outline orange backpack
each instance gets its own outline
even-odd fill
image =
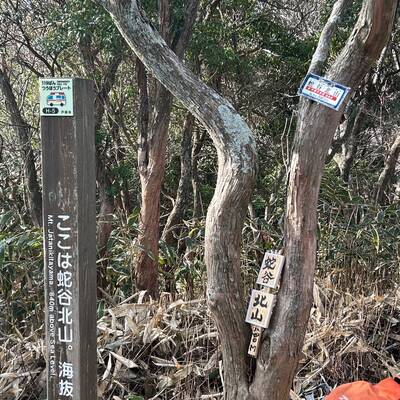
[[[359,381],[352,383],[342,385],[333,390],[324,400],[400,400],[400,385],[398,382],[398,378],[395,380],[391,378],[387,378],[374,385],[364,381]]]

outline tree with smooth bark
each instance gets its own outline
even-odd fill
[[[218,328],[224,365],[224,385],[225,397],[230,400],[260,400],[264,399],[287,400],[300,356],[312,301],[314,271],[316,260],[316,239],[317,203],[325,159],[335,132],[341,120],[345,103],[338,112],[306,99],[300,100],[290,171],[285,220],[285,247],[286,265],[271,327],[263,333],[260,353],[252,369],[247,354],[250,328],[243,323],[245,307],[240,269],[240,254],[241,232],[254,181],[256,169],[256,152],[253,138],[247,125],[227,101],[203,83],[185,67],[153,28],[147,22],[136,0],[99,0],[111,14],[117,26],[131,47],[150,72],[184,104],[206,128],[212,138],[218,154],[218,176],[214,196],[207,213],[205,240],[205,258],[208,276],[207,293],[208,303]],[[354,90],[379,56],[389,37],[397,5],[394,0],[364,0],[357,22],[345,46],[325,74],[328,78],[347,86]],[[311,64],[310,72],[324,73],[336,27],[325,26]],[[347,1],[338,0],[327,23],[336,25]]]

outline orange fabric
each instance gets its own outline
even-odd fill
[[[369,383],[364,381],[360,381],[342,385],[332,391],[324,400],[400,400],[400,384],[399,384],[391,378],[387,378],[375,385]]]

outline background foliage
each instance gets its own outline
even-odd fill
[[[288,167],[296,121],[297,89],[306,72],[321,29],[330,12],[332,1],[274,1],[202,1],[185,62],[199,74],[201,78],[229,99],[252,128],[258,146],[259,166],[256,185],[243,234],[243,275],[248,289],[252,286],[263,254],[267,250],[281,248]],[[96,146],[111,183],[109,193],[114,199],[115,211],[112,216],[112,231],[105,256],[98,263],[106,262],[107,279],[98,308],[98,318],[107,318],[107,309],[130,297],[135,290],[131,277],[132,262],[137,246],[140,185],[137,170],[137,122],[138,94],[134,55],[129,51],[106,11],[89,0],[25,1],[4,0],[0,4],[0,53],[2,68],[9,78],[21,115],[29,127],[29,141],[40,176],[40,146],[38,108],[38,78],[42,76],[87,76],[95,81],[97,89],[105,82],[107,66],[119,55],[123,57],[110,91],[100,129],[96,133]],[[399,134],[399,75],[400,67],[399,30],[397,25],[381,59],[352,99],[326,165],[319,204],[318,283],[334,297],[324,305],[323,320],[314,318],[310,329],[317,330],[327,326],[331,317],[336,319],[341,305],[358,307],[358,299],[376,296],[390,297],[390,305],[378,299],[365,313],[365,328],[372,329],[372,320],[388,329],[398,327],[398,306],[392,295],[398,287],[400,250],[399,169],[398,163],[381,200],[376,199],[376,186],[392,144]],[[12,337],[39,337],[43,332],[43,262],[41,229],[33,226],[29,213],[21,148],[2,97],[0,108],[0,345]],[[203,257],[205,213],[213,192],[216,176],[216,154],[209,137],[204,137],[198,157],[198,182],[202,203],[202,215],[194,217],[192,203],[177,230],[177,244],[172,246],[160,241],[159,265],[162,290],[166,280],[174,280],[176,288],[173,297],[188,300],[203,297],[205,290],[205,267]],[[173,204],[180,175],[180,142],[185,111],[175,102],[170,126],[167,158],[168,166],[163,186],[160,223],[162,229]],[[330,384],[336,379],[351,379],[355,368],[357,377],[378,377],[379,373],[354,361],[343,362],[349,369],[338,372],[338,359],[331,359],[325,366],[322,355],[320,364],[324,366]],[[347,15],[335,39],[331,56],[332,60],[347,38],[361,4],[358,0]],[[364,122],[360,131],[343,138],[343,133],[353,111],[361,109]],[[79,43],[90,43],[96,68],[88,75],[80,55]],[[180,30],[183,22],[183,1],[172,1],[173,16],[170,29]],[[125,390],[106,387],[103,393],[126,395],[126,399],[141,399],[145,392],[144,386],[133,388],[129,398]],[[153,25],[157,26],[157,3],[147,0],[143,5]],[[199,355],[199,360],[217,353],[215,339],[208,339],[207,343],[193,344],[193,357],[198,346],[210,346],[210,353]],[[398,345],[387,334],[385,344],[393,360],[398,360]],[[215,364],[212,377],[208,376],[208,390],[221,387]],[[195,386],[182,379],[192,376],[191,372],[172,383],[190,392]],[[187,362],[187,355],[181,348],[172,354],[177,364]],[[319,342],[308,348],[311,366]],[[375,334],[363,342],[379,349]],[[207,328],[210,324],[203,309],[198,316]],[[202,127],[197,124],[195,131],[198,138],[204,136]],[[180,398],[167,389],[164,398]],[[33,398],[24,389],[18,398]],[[349,176],[344,176],[344,165],[349,166]],[[154,357],[170,357],[171,353],[165,352]],[[156,381],[157,370],[147,379]],[[314,381],[310,378],[299,392]],[[150,76],[150,92],[155,85]],[[186,315],[181,321],[193,321]],[[152,317],[156,311],[150,310],[148,315]]]

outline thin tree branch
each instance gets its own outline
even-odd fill
[[[394,174],[396,169],[396,165],[400,154],[400,134],[398,134],[394,141],[391,147],[388,155],[385,162],[385,165],[379,177],[376,185],[375,196],[376,202],[381,205],[384,201],[385,192],[389,186]]]
[[[330,51],[332,41],[341,20],[348,7],[352,4],[352,0],[337,0],[333,7],[331,14],[321,33],[317,47],[313,55],[308,72],[311,73],[321,74],[322,72]]]

